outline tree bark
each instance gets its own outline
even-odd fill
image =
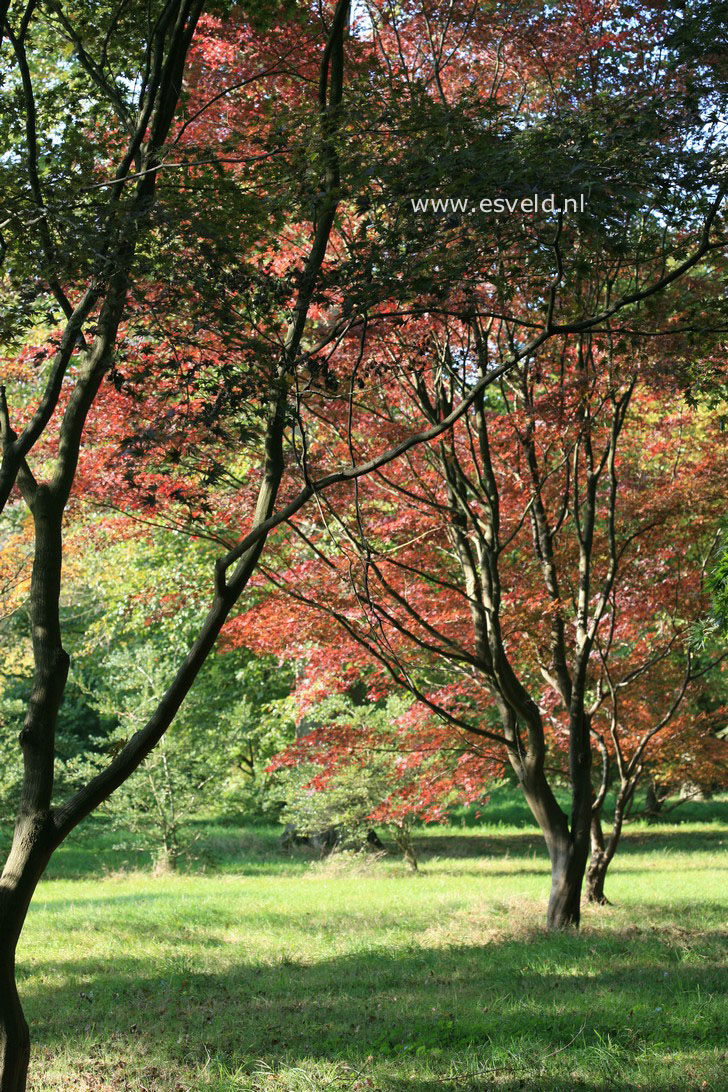
[[[28,1025],[25,1020],[15,981],[15,958],[14,945],[7,945],[4,935],[0,941],[0,1092],[25,1092],[30,1052],[30,1041]],[[4,934],[6,925],[4,920],[2,924]]]
[[[47,813],[25,814],[18,819],[11,849],[0,880],[0,1092],[25,1092],[30,1051],[29,1029],[25,1020],[15,981],[15,955],[17,945],[33,893],[50,857],[54,843],[52,821]]]
[[[578,928],[580,921],[581,894],[586,864],[586,855],[569,839],[566,843],[561,843],[551,852],[552,882],[547,912],[547,927],[551,930],[560,930],[568,928]]]
[[[607,905],[609,901],[604,894],[604,884],[609,861],[607,854],[600,813],[596,812],[592,815],[591,834],[591,856],[586,875],[586,897],[588,902],[600,905]]]
[[[604,886],[608,862],[601,856],[600,858],[591,860],[586,875],[586,895],[587,901],[596,905],[610,905],[610,900],[608,900],[604,892]]]
[[[15,983],[15,951],[31,899],[56,843],[55,828],[50,806],[53,786],[56,721],[68,674],[68,657],[62,645],[58,610],[62,555],[62,506],[56,503],[46,485],[37,485],[24,470],[20,483],[32,511],[35,529],[35,551],[30,594],[33,651],[35,665],[33,687],[20,740],[24,761],[24,781],[12,845],[0,881],[0,1092],[25,1092],[29,1057],[29,1033]]]
[[[588,854],[588,834],[584,838],[584,821],[578,810],[583,795],[581,791],[573,792],[572,827],[570,831],[567,817],[556,800],[540,765],[530,769],[515,764],[526,800],[544,835],[551,862],[551,888],[547,912],[547,928],[551,930],[578,928],[580,921],[581,894]]]
[[[657,793],[654,778],[650,777],[647,781],[645,805],[645,814],[647,818],[655,818],[659,816],[662,806],[662,802]]]
[[[607,870],[617,850],[623,827],[625,815],[633,798],[639,779],[639,773],[622,780],[617,794],[611,832],[606,840],[602,831],[601,807],[593,813],[591,828],[591,858],[587,874],[587,901],[604,906],[611,904],[604,894],[604,887]]]
[[[395,839],[405,861],[415,873],[418,871],[418,864],[410,831],[406,828],[395,829]]]

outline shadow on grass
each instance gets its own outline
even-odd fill
[[[662,1056],[686,1054],[700,1058],[724,1046],[725,935],[715,932],[692,937],[688,957],[681,938],[638,925],[622,928],[587,926],[582,935],[549,935],[534,926],[504,938],[484,932],[482,945],[363,951],[306,964],[289,960],[260,966],[242,944],[220,955],[220,941],[200,936],[200,959],[154,964],[119,950],[106,961],[50,961],[34,965],[32,975],[21,974],[21,988],[36,1039],[52,1049],[90,1037],[113,1054],[131,1058],[137,1052],[161,1066],[190,1073],[211,1057],[224,1068],[252,1071],[261,1058],[271,1067],[297,1065],[304,1060],[345,1062],[358,1071],[374,1063],[390,1074],[386,1089],[427,1091],[445,1087],[442,1074],[461,1057],[479,1066],[514,1067],[513,1087],[538,1089],[630,1087],[632,1067],[651,1050]],[[641,1088],[700,1088],[688,1080],[666,1086],[664,1076]],[[226,961],[219,970],[199,969],[204,960]],[[490,1088],[486,1072],[467,1088]],[[64,985],[52,989],[47,981],[60,976]],[[602,1075],[594,1084],[589,1073],[596,1065]],[[610,1065],[621,1074],[612,1085]],[[584,1079],[572,1072],[581,1065]],[[675,912],[664,908],[665,921]],[[195,926],[190,907],[189,929]]]
[[[432,857],[463,858],[477,857],[500,858],[505,856],[524,857],[548,857],[543,837],[537,830],[529,833],[517,834],[512,833],[480,835],[476,834],[463,835],[455,832],[445,835],[425,834],[414,839],[415,847],[419,857],[424,861]]]

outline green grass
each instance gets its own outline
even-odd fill
[[[197,859],[186,875],[153,877],[104,825],[95,823],[60,851],[33,904],[19,954],[19,982],[34,1040],[32,1092],[231,1090],[433,1092],[437,1090],[710,1089],[728,1089],[728,1045],[725,1034],[728,800],[691,806],[680,825],[630,826],[607,886],[613,907],[587,910],[579,935],[547,935],[542,927],[549,871],[540,837],[518,804],[502,796],[477,827],[467,815],[459,826],[429,830],[420,836],[421,874],[412,876],[396,859],[336,857],[320,863],[301,851],[290,857],[280,850],[276,828],[202,827]]]

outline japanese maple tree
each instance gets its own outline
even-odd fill
[[[347,485],[395,465],[399,492],[402,475],[459,421],[456,446],[499,380],[531,374],[571,337],[584,347],[634,320],[647,338],[678,312],[688,328],[700,318],[700,296],[691,307],[675,294],[687,275],[704,269],[722,245],[717,64],[704,38],[686,40],[679,17],[659,3],[544,6],[372,5],[350,33],[348,3],[297,6],[176,0],[126,3],[14,0],[2,13],[2,330],[5,385],[0,396],[0,506],[26,506],[33,520],[34,562],[30,587],[35,682],[22,734],[24,781],[13,841],[0,886],[0,1090],[24,1089],[29,1045],[14,978],[15,951],[30,900],[51,855],[67,834],[128,778],[165,733],[254,572],[271,533],[312,503],[349,499]],[[69,670],[60,621],[64,519],[82,508],[85,496],[206,534],[220,546],[207,617],[152,714],[104,769],[67,800],[54,799],[55,728]],[[411,204],[425,186],[444,195],[589,191],[589,208],[572,219],[557,213],[498,221],[455,214],[418,216]],[[581,866],[585,771],[590,761],[581,658],[572,719],[576,843],[557,813],[556,871],[565,867],[569,887]],[[420,394],[420,360],[451,315],[459,326],[441,400],[400,402],[398,383]],[[411,316],[424,353],[398,364],[396,332]],[[613,422],[621,428],[627,388],[600,381]],[[533,738],[527,761],[541,795],[538,720],[526,702]],[[571,886],[555,903],[554,923],[575,918]],[[380,410],[359,384],[388,396]],[[574,442],[584,463],[584,437],[577,427]]]
[[[274,568],[268,560],[261,573],[291,601],[313,608],[305,628],[296,614],[295,642],[287,642],[277,595],[265,607],[280,623],[260,632],[260,607],[253,634],[244,615],[232,628],[246,644],[308,658],[309,700],[333,685],[346,686],[379,664],[373,687],[397,684],[417,698],[424,724],[436,716],[445,750],[470,735],[495,763],[498,753],[510,762],[548,843],[553,871],[548,920],[554,926],[578,921],[582,882],[592,843],[588,896],[602,900],[605,871],[616,850],[626,809],[648,761],[719,768],[714,717],[696,716],[691,694],[722,661],[721,652],[695,654],[692,629],[707,610],[706,570],[718,539],[727,471],[718,425],[709,414],[689,410],[667,369],[662,342],[634,353],[626,341],[608,333],[563,342],[560,350],[517,365],[446,436],[357,487],[356,495],[328,496],[317,519],[297,520]],[[371,394],[371,431],[402,428],[412,403],[435,420],[448,413],[454,398],[487,369],[505,331],[442,320],[435,329],[400,332],[371,350],[405,357],[426,341],[430,351],[415,382]],[[613,764],[618,772],[611,836],[603,838],[601,820]],[[553,794],[554,777],[567,779],[572,789],[571,822]],[[601,783],[592,784],[592,749],[601,754]],[[349,638],[343,649],[330,625],[333,621]]]

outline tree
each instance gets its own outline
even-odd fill
[[[12,1092],[25,1088],[29,1048],[28,1033],[14,981],[15,949],[33,891],[53,851],[78,823],[123,783],[160,739],[181,704],[258,559],[265,531],[231,551],[218,567],[214,603],[196,639],[146,725],[129,740],[107,767],[60,806],[52,807],[56,724],[68,673],[68,656],[63,647],[59,612],[63,518],[75,479],[85,423],[107,375],[114,375],[116,345],[132,289],[147,261],[163,258],[156,201],[164,147],[170,138],[192,40],[203,10],[203,0],[171,0],[153,12],[132,3],[121,12],[103,5],[80,27],[74,4],[54,6],[48,15],[33,4],[8,16],[4,24],[16,66],[8,80],[10,155],[3,160],[9,192],[7,211],[11,225],[29,223],[31,246],[15,238],[2,250],[10,303],[5,315],[6,329],[16,341],[37,322],[39,307],[59,308],[65,320],[61,337],[51,339],[54,351],[40,383],[31,388],[26,423],[15,433],[4,387],[0,401],[3,459],[0,471],[0,502],[5,505],[16,482],[33,517],[35,541],[30,597],[35,675],[22,740],[24,776],[13,842],[0,883],[0,1088]],[[272,375],[272,394],[262,400],[265,423],[263,472],[254,521],[259,527],[270,516],[284,468],[281,449],[289,371],[297,358],[316,281],[324,259],[337,201],[338,169],[332,137],[342,93],[343,49],[347,4],[340,3],[327,30],[314,115],[319,126],[324,162],[321,209],[309,255],[294,294],[293,314]],[[83,140],[73,117],[60,113],[66,83],[73,89],[75,109],[94,107],[91,139]],[[57,47],[73,52],[62,79],[43,86],[41,56]],[[26,460],[40,440],[41,470],[48,468],[49,480],[37,479]],[[75,200],[56,200],[68,179]],[[46,177],[51,148],[56,176]],[[314,52],[321,32],[306,42]]]
[[[532,180],[523,166],[547,157],[563,193],[565,176],[600,180],[589,192],[600,228],[592,234],[558,216],[554,235],[540,234],[541,252],[527,228],[485,231],[491,250],[470,229],[461,203],[441,205],[440,247],[430,269],[451,271],[450,261],[468,274],[443,303],[439,277],[402,337],[362,339],[360,376],[395,374],[401,361],[403,400],[387,386],[387,397],[372,400],[372,430],[407,433],[407,399],[434,422],[450,422],[460,398],[459,440],[441,439],[433,482],[421,451],[407,463],[416,478],[413,492],[399,470],[374,479],[336,507],[329,499],[318,525],[298,523],[295,533],[333,577],[318,584],[311,563],[281,569],[270,578],[300,603],[315,604],[329,613],[427,707],[456,727],[505,746],[547,840],[554,874],[548,919],[551,925],[577,924],[592,818],[591,721],[604,704],[590,693],[590,660],[599,662],[604,627],[609,625],[622,547],[616,542],[617,450],[638,377],[627,357],[637,354],[658,372],[671,357],[680,365],[697,346],[712,368],[716,355],[714,335],[725,321],[716,281],[720,263],[707,257],[693,280],[693,296],[663,281],[645,296],[654,259],[647,258],[643,243],[665,229],[679,252],[687,224],[673,202],[688,176],[707,182],[702,150],[666,188],[666,148],[699,118],[714,119],[715,104],[726,91],[703,43],[688,46],[683,27],[652,6],[644,10],[645,23],[632,22],[633,11],[594,7],[570,16],[577,40],[562,34],[565,12],[515,17],[515,38],[539,49],[540,75],[523,81],[526,110],[548,103],[554,127],[508,127],[509,117],[497,110],[516,75],[505,62],[488,126],[469,131],[466,152],[450,124],[448,153],[433,171],[419,154],[419,176],[449,196],[473,191],[473,168],[498,192],[486,169],[483,145],[494,151],[511,193],[527,192]],[[544,771],[547,747],[537,689],[520,675],[513,633],[503,628],[501,613],[511,606],[501,579],[523,527],[530,527],[543,593],[525,606],[529,625],[544,615],[552,628],[542,666],[568,716],[569,780],[573,789],[570,821],[557,805]],[[433,35],[429,12],[370,13],[373,38],[392,72],[414,76],[422,55],[410,47],[419,30],[432,51],[433,100],[445,112],[454,100],[476,100],[463,69],[472,61],[444,44],[451,26],[440,12],[433,17],[443,33]],[[469,714],[435,699],[402,656],[401,645],[411,641],[419,658],[439,657],[466,679],[450,692]],[[637,57],[639,67],[650,67],[656,39],[666,46],[651,87],[660,86],[661,104],[654,103],[657,128],[633,112],[643,93],[615,57]],[[514,382],[499,371],[538,324],[534,322],[534,290],[544,272],[539,254],[551,249],[556,262],[541,330],[559,342],[546,345],[537,337],[507,369]],[[496,434],[498,460],[506,467],[510,450],[523,476],[509,490],[514,509],[507,516],[490,447],[491,410],[496,420],[510,414],[513,426],[511,448]],[[414,526],[429,535],[440,519],[440,552],[446,541],[460,571],[455,580],[432,549],[425,564],[405,551]],[[584,313],[604,294],[639,305],[630,322],[616,317],[610,306],[599,323],[558,322],[557,311]],[[453,621],[462,615],[449,602],[442,627],[432,624],[431,604],[435,594],[459,596],[472,615],[471,641],[463,643]],[[483,728],[466,676],[480,674],[495,699],[500,729]],[[567,408],[571,424],[556,446],[561,462],[540,445],[542,400],[553,422]],[[565,558],[566,582],[554,553],[556,539],[569,515],[573,554]],[[353,452],[367,441],[347,420],[340,420],[340,444]],[[610,142],[615,132],[632,133],[608,164],[591,150]],[[567,586],[573,595],[576,644],[571,655],[564,602]],[[485,388],[501,382],[503,404],[491,402]],[[563,496],[551,494],[554,482],[567,474]],[[349,597],[335,594],[337,578],[349,589]],[[633,260],[642,270],[634,279],[628,269]],[[458,119],[464,129],[470,119],[467,107]],[[704,97],[694,76],[706,77]],[[678,71],[693,90],[674,82]],[[411,153],[417,161],[419,150],[429,147],[423,140]],[[678,272],[673,258],[661,267]],[[623,195],[615,217],[614,196]],[[331,549],[343,551],[339,565]]]
[[[167,682],[204,618],[206,606],[200,594],[209,565],[209,551],[205,543],[191,544],[170,533],[158,533],[152,541],[130,539],[122,518],[107,519],[103,536],[94,528],[95,549],[80,560],[78,578],[68,590],[78,607],[96,615],[70,647],[71,677],[93,712],[101,715],[107,727],[94,752],[79,756],[72,769],[77,787],[99,771],[143,724],[159,702]],[[286,713],[293,673],[270,657],[259,659],[236,650],[211,655],[172,727],[131,778],[104,805],[117,827],[138,836],[156,855],[159,868],[174,868],[190,843],[190,820],[225,803],[239,810],[260,809],[266,799],[265,767],[276,752],[293,738],[293,721]],[[103,654],[104,672],[98,675],[99,654]],[[89,529],[78,521],[76,537]],[[178,593],[172,601],[167,590],[175,585]]]
[[[170,729],[132,777],[111,796],[106,806],[116,826],[140,837],[154,852],[158,868],[174,870],[189,846],[189,822],[202,812],[209,812],[229,792],[242,763],[248,777],[254,776],[260,763],[251,757],[251,745],[239,690],[245,685],[245,676],[234,656],[215,657],[210,658],[197,686]],[[106,670],[101,688],[97,687],[90,699],[93,708],[115,721],[115,728],[100,741],[97,753],[86,754],[82,763],[76,763],[75,774],[85,773],[86,780],[108,764],[109,756],[122,748],[156,708],[166,683],[187,642],[154,640],[119,642],[105,657]]]
[[[578,922],[582,881],[594,833],[590,895],[602,898],[604,874],[617,846],[623,817],[648,758],[668,762],[687,752],[693,762],[710,724],[686,704],[686,693],[722,661],[721,654],[697,657],[691,645],[693,627],[707,609],[705,576],[722,513],[725,471],[715,420],[686,409],[661,374],[661,360],[645,356],[638,366],[613,337],[591,337],[517,366],[442,440],[374,479],[296,528],[299,549],[263,569],[274,587],[317,613],[305,632],[317,651],[310,665],[318,686],[331,686],[333,634],[324,619],[334,620],[349,637],[346,656],[360,672],[375,663],[419,701],[423,716],[434,714],[458,736],[464,733],[506,754],[546,838],[552,862],[551,926]],[[370,427],[405,414],[411,398],[435,420],[447,412],[456,393],[489,367],[482,331],[444,323],[432,337],[431,368],[414,389],[382,395]],[[617,765],[619,778],[612,833],[607,846],[601,836],[601,814],[610,780],[610,761]],[[554,769],[572,784],[571,825],[552,793]],[[243,620],[236,624],[241,641],[284,651],[285,628],[256,641]],[[591,761],[593,740],[604,757],[601,784],[593,791]],[[400,358],[412,350],[402,332],[396,348]]]
[[[701,129],[706,143],[694,143],[701,110],[711,119],[716,87],[685,109],[684,79],[713,63],[703,52],[686,49],[669,13],[652,11],[647,22],[636,27],[628,10],[607,23],[601,9],[580,24],[574,45],[565,46],[557,10],[508,25],[509,61],[502,70],[492,51],[493,26],[431,12],[382,13],[369,9],[369,28],[374,53],[385,60],[380,81],[388,96],[386,122],[420,138],[405,147],[375,135],[381,165],[336,236],[347,257],[347,286],[352,292],[328,318],[348,308],[349,318],[341,332],[341,355],[326,365],[335,390],[321,380],[320,354],[309,353],[304,384],[296,390],[294,449],[305,487],[279,515],[290,519],[324,484],[332,489],[347,480],[347,474],[314,477],[333,447],[353,462],[350,478],[356,478],[353,437],[361,453],[359,466],[376,473],[384,464],[365,457],[369,448],[363,429],[353,429],[350,415],[368,400],[355,394],[375,377],[394,376],[418,395],[410,404],[432,424],[415,435],[413,417],[387,405],[375,407],[375,419],[388,425],[375,431],[400,456],[449,429],[483,401],[485,391],[524,361],[538,375],[538,360],[557,339],[561,351],[582,354],[584,375],[610,358],[664,335],[685,355],[700,318],[707,348],[723,317],[715,289],[720,238],[716,225],[722,196],[706,149],[716,137],[713,121]],[[528,164],[536,163],[561,193],[596,173],[600,181],[590,185],[590,215],[573,222],[561,215],[527,224],[480,224],[476,234],[458,212],[429,224],[391,209],[386,190],[407,194],[417,177],[447,194],[461,194],[464,184],[497,185],[489,171],[496,148],[499,172],[506,162],[510,196],[534,185]],[[585,795],[575,786],[574,815],[578,852],[560,816],[541,801],[540,816],[561,832],[550,836],[556,871],[575,858],[564,907],[554,909],[555,918],[579,919],[574,904],[587,852]],[[473,364],[475,381],[463,370],[444,395],[417,385],[430,348],[428,330],[452,322],[455,365]],[[655,35],[665,43],[665,54],[655,68],[649,115],[645,114],[639,79],[614,62],[615,51],[638,56],[642,65],[653,63]],[[572,762],[584,775],[591,761],[589,733],[584,730],[583,693],[575,699]],[[467,73],[477,47],[497,74],[487,94],[473,96]],[[417,42],[431,37],[433,21],[440,23],[443,44],[451,34],[453,46],[443,66],[444,44],[421,70]],[[414,295],[407,309],[371,302],[405,275]],[[434,133],[446,134],[449,153],[428,168],[423,152]],[[615,445],[631,395],[628,382],[612,405]],[[441,367],[448,380],[457,369],[436,344],[434,374]],[[406,344],[387,334],[385,322],[408,324]],[[543,122],[524,129],[517,117],[523,107]],[[609,352],[591,350],[592,331],[608,339]],[[225,534],[225,512],[213,511],[213,534]],[[636,322],[619,325],[619,311],[635,307]],[[230,478],[229,463],[212,462],[215,475]],[[594,634],[585,631],[584,664],[593,651]],[[595,150],[609,136],[608,167]],[[541,763],[538,727],[533,740],[535,767]],[[608,453],[594,481],[610,474]],[[413,90],[400,105],[402,83]],[[463,30],[475,32],[462,49]],[[578,134],[576,145],[563,134]],[[348,397],[341,396],[348,375]]]
[[[645,103],[632,67],[620,63],[619,49],[649,65],[656,31],[668,41],[670,16],[657,9],[636,29],[627,10],[609,19],[595,10],[569,54],[554,9],[476,19],[478,10],[370,12],[370,33],[348,40],[351,80],[343,98],[347,4],[292,10],[259,1],[249,10],[191,0],[85,6],[69,1],[43,5],[12,2],[4,19],[2,128],[4,340],[13,350],[0,403],[3,451],[0,505],[26,505],[33,519],[34,560],[30,594],[35,679],[21,738],[25,773],[14,837],[0,887],[0,1013],[3,1092],[24,1088],[29,1039],[14,981],[15,952],[28,905],[50,856],[71,830],[122,785],[163,737],[250,579],[270,532],[328,492],[371,474],[447,432],[501,376],[555,338],[601,328],[623,310],[664,295],[720,245],[714,125],[696,117],[700,95],[685,106],[686,67],[701,75],[711,57],[678,44],[666,50]],[[109,457],[118,505],[121,475],[141,512],[164,506],[192,533],[204,534],[205,479],[238,474],[247,479],[211,538],[220,546],[209,613],[153,713],[103,771],[64,801],[53,798],[56,724],[69,672],[59,610],[64,519],[83,494],[101,499]],[[366,444],[357,463],[344,443],[334,470],[325,438],[328,409],[338,421],[359,409],[353,392],[370,335],[409,313],[476,311],[514,318],[510,348],[439,420],[391,430],[384,447]],[[412,194],[427,162],[421,136],[448,143],[436,171],[423,176],[448,193],[468,180],[494,186],[502,164],[509,163],[509,192],[531,191],[542,173],[559,193],[588,182],[609,139],[590,214],[571,225],[562,219],[477,233],[439,217],[430,223],[392,201]],[[493,76],[491,91],[471,96],[469,32]],[[443,40],[420,62],[429,24]],[[508,65],[495,44],[508,31]],[[373,153],[383,151],[381,173],[371,172]],[[386,92],[385,115],[369,90]],[[117,428],[135,417],[138,424],[124,437]],[[625,184],[615,216],[613,188]],[[581,278],[591,259],[599,276]],[[579,140],[564,138],[573,121]],[[636,157],[647,180],[635,179]],[[404,147],[397,126],[413,138]]]
[[[277,775],[272,797],[282,802],[281,820],[306,837],[333,829],[340,844],[366,845],[373,825],[385,828],[413,870],[418,867],[411,834],[415,823],[445,821],[450,807],[483,800],[485,778],[493,779],[503,766],[474,752],[473,747],[453,745],[437,724],[422,724],[420,718],[412,715],[412,701],[398,694],[379,701],[355,701],[350,694],[336,694],[317,702],[305,718],[305,732],[275,757],[269,769]]]

